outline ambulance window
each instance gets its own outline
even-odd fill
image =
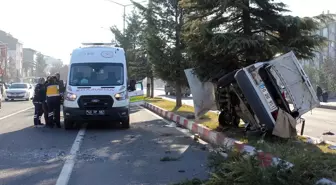
[[[70,79],[69,84],[72,86],[117,86],[124,85],[124,68],[123,64],[119,63],[82,63],[78,64],[74,64],[71,66],[70,73]]]

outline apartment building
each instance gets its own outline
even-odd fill
[[[22,75],[22,67],[23,53],[23,49],[22,42],[21,42],[8,33],[4,32],[5,31],[0,30],[0,41],[5,44],[6,44],[7,48],[7,53],[8,59],[7,64],[8,62],[8,67],[6,70],[6,71],[8,75],[11,79],[17,79],[21,77]]]
[[[320,51],[316,53],[316,57],[313,60],[309,61],[302,61],[304,65],[308,65],[317,69],[320,69],[325,59],[329,58],[334,59],[336,59],[336,22],[331,22],[326,25],[323,25],[320,29],[315,32],[318,35],[320,35],[325,37],[329,39],[329,41],[327,47],[325,47]]]

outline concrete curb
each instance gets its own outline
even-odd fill
[[[202,139],[214,145],[219,146],[233,150],[236,150],[242,153],[246,153],[252,155],[253,155],[257,152],[258,159],[262,162],[262,165],[266,167],[272,165],[276,165],[280,163],[280,162],[284,162],[289,168],[294,166],[294,165],[279,158],[272,155],[272,154],[261,151],[252,146],[244,144],[244,143],[226,136],[222,133],[217,132],[210,129],[204,126],[193,121],[191,121],[183,117],[168,111],[152,104],[144,102],[143,106],[154,112],[159,115],[180,125],[188,129],[194,133],[199,135],[201,139]],[[329,179],[322,179],[317,183],[323,183],[327,182],[332,183],[336,183],[328,180]]]
[[[327,109],[336,110],[336,106],[328,105],[321,105],[321,104],[317,107],[320,108]]]

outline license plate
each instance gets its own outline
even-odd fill
[[[91,116],[96,115],[105,115],[105,110],[86,110],[86,115],[93,115]]]
[[[277,107],[275,103],[269,93],[267,89],[264,84],[262,84],[258,87],[260,87],[260,89],[264,96],[271,110],[272,113],[274,111],[277,110]]]

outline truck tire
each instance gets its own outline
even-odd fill
[[[74,122],[68,119],[64,119],[64,126],[65,130],[68,130],[73,129],[74,125]]]
[[[239,117],[225,113],[223,110],[219,115],[218,120],[219,123],[222,127],[229,126],[238,128],[239,127],[240,119]]]
[[[121,125],[123,129],[129,129],[130,127],[130,122],[129,115],[127,118],[121,121]]]

